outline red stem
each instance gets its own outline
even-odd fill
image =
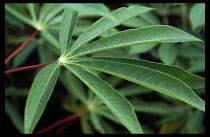
[[[77,118],[82,115],[88,112],[88,109],[85,109],[81,111],[67,117],[56,122],[55,122],[47,127],[43,129],[38,132],[34,133],[37,134],[41,134],[46,132],[64,123]]]
[[[31,41],[33,37],[35,37],[38,33],[40,31],[36,30],[35,30],[24,43],[15,50],[10,56],[6,58],[5,63],[6,64],[18,53]]]
[[[73,124],[79,119],[77,118],[69,122],[64,125],[59,129],[55,132],[55,134],[59,134],[64,132],[64,130],[65,130]]]
[[[7,74],[16,72],[26,70],[38,68],[43,67],[56,61],[53,61],[53,62],[42,64],[29,66],[18,68],[6,71],[5,72],[5,76]]]

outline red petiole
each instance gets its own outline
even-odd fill
[[[43,67],[56,61],[53,61],[53,62],[42,64],[30,66],[23,67],[10,70],[6,71],[5,72],[5,76],[7,74],[16,72],[26,70],[38,68]]]
[[[81,111],[69,116],[54,123],[43,129],[38,132],[34,133],[37,134],[42,134],[60,125],[66,122],[68,122],[75,119],[84,114],[88,112],[88,109],[85,109]]]
[[[6,58],[5,63],[6,64],[17,54],[25,47],[26,47],[27,44],[37,35],[39,31],[37,30],[35,30],[24,43],[13,52],[10,56]]]

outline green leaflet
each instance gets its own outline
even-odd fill
[[[184,70],[184,69],[177,66],[171,65],[167,65],[159,63],[152,62],[144,60],[136,59],[122,58],[100,57],[94,57],[90,58],[91,57],[87,58],[79,59],[76,60],[83,61],[88,61],[86,60],[93,61],[97,60],[104,61],[102,60],[107,61],[118,62],[126,64],[135,65],[145,67],[151,69],[152,69],[165,73],[174,77],[177,78],[182,81],[186,84],[191,88],[193,89],[197,89],[205,87],[205,79],[196,75],[190,73]]]
[[[42,5],[40,10],[39,19],[38,21],[44,25],[48,23],[52,18],[55,18],[58,13],[62,11],[60,10],[63,10],[64,6],[62,4],[54,3],[46,3]]]
[[[63,56],[68,48],[69,48],[71,39],[75,25],[76,25],[78,14],[78,12],[72,11],[70,7],[71,6],[66,6],[64,10],[64,11],[61,23],[60,30],[59,40],[61,49],[61,56]]]
[[[175,45],[171,43],[162,43],[160,46],[159,44],[158,53],[161,60],[164,64],[169,64],[169,65],[173,64],[176,59],[178,52],[177,54],[177,49],[176,45]]]
[[[100,133],[103,134],[110,134],[110,131],[109,131],[105,121],[100,116],[93,112],[91,112],[90,115],[90,119],[93,125],[93,126],[95,129],[96,130]]]
[[[23,126],[24,128],[23,124],[23,120],[21,116],[20,115],[17,110],[11,102],[6,99],[5,100],[5,111],[9,117],[11,121],[20,133],[23,133]]]
[[[53,5],[50,7],[49,13],[48,10],[46,15],[47,16],[45,16],[43,21],[42,22],[43,24],[47,24],[51,22],[52,19],[53,21],[53,19],[58,17],[62,15],[58,14],[64,9],[64,6],[61,4],[55,3],[57,4],[53,3],[54,4],[50,3],[46,3],[45,5],[48,7],[49,5]],[[40,13],[40,17],[41,15],[43,13]],[[60,24],[60,21],[59,22]]]
[[[94,69],[114,75],[125,79],[141,85],[149,88],[164,94],[180,100],[189,104],[201,110],[205,111],[205,105],[204,101],[199,98],[190,88],[190,87],[185,84],[186,83],[193,87],[202,87],[204,84],[204,79],[202,78],[186,72],[182,69],[178,67],[171,66],[163,65],[156,63],[135,59],[117,58],[101,57],[91,57],[87,58],[76,59],[70,64],[73,64]]]
[[[121,47],[130,46],[136,44],[156,43],[167,43],[165,42],[172,43],[180,42],[193,41],[201,41],[201,40],[179,29],[170,26],[164,25],[155,25],[153,26],[145,27],[137,29],[132,29],[120,32],[111,36],[104,38],[85,46],[79,49],[72,54],[71,58],[78,56],[84,55],[86,54],[104,50]]]
[[[170,106],[165,102],[158,101],[152,102],[151,101],[149,102],[144,101],[135,99],[131,99],[130,101],[134,108],[135,112],[139,112],[151,114],[162,115],[169,115],[173,114],[173,107]]]
[[[153,10],[153,8],[150,8],[138,6],[130,6],[129,8],[125,8],[125,7],[120,8],[112,13],[104,17],[103,17],[97,21],[85,31],[80,35],[73,45],[67,52],[66,56],[67,56],[73,52],[81,46],[89,41],[93,39],[104,32],[111,28],[115,27],[121,24],[121,22],[122,22],[130,18],[149,11]]]
[[[189,17],[192,27],[193,30],[197,29],[196,28],[201,26],[205,24],[205,3],[197,3],[195,4],[191,7]]]
[[[33,26],[33,23],[29,16],[25,13],[25,11],[20,8],[15,4],[11,3],[7,3],[6,5],[5,3],[5,7],[6,11],[7,11],[17,18],[26,23]]]
[[[62,64],[75,75],[82,81],[99,97],[115,115],[124,125],[131,133],[143,133],[139,123],[132,106],[127,100],[124,96],[123,96],[110,85],[108,83],[96,76],[76,66],[69,65],[65,64]]]
[[[55,84],[57,80],[60,69],[60,63],[57,61],[52,64],[48,65],[41,70],[37,75],[33,83],[28,96],[25,108],[24,121],[24,133],[27,134],[32,133],[41,116],[50,97],[54,88]]]
[[[47,41],[52,44],[55,48],[60,49],[60,46],[58,41],[51,33],[50,34],[48,30],[42,30],[41,33],[42,37]]]
[[[79,12],[80,17],[81,16],[86,16],[84,17],[91,16],[103,16],[107,14],[109,14],[109,10],[104,4],[100,3],[68,3],[67,6],[68,4],[71,8],[72,9],[75,11]]]
[[[26,6],[28,7],[29,13],[31,17],[34,22],[37,22],[38,8],[39,8],[38,3],[27,3]]]

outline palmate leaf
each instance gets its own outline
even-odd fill
[[[51,19],[56,18],[56,15],[63,10],[64,6],[62,4],[54,3],[46,3],[42,5],[40,11],[39,18],[39,22],[43,24],[49,24],[47,23],[51,21]]]
[[[84,55],[86,54],[104,50],[121,47],[130,46],[136,44],[156,43],[174,43],[178,42],[195,41],[201,41],[201,40],[183,31],[173,27],[164,25],[155,25],[153,26],[145,27],[137,29],[132,29],[120,32],[111,36],[104,38],[92,43],[80,48],[73,53],[72,52],[71,58],[78,56]]]
[[[139,123],[132,106],[127,100],[124,96],[123,96],[110,85],[106,82],[100,78],[76,66],[66,64],[62,64],[75,75],[82,81],[99,97],[107,106],[112,112],[124,125],[131,133],[143,133]]]
[[[24,121],[24,133],[27,134],[32,133],[43,112],[48,101],[51,95],[59,74],[60,70],[60,63],[57,61],[52,64],[48,65],[41,70],[37,75],[33,83],[28,96],[25,108]]]
[[[7,11],[17,18],[26,23],[32,26],[33,26],[33,22],[30,18],[25,12],[24,10],[18,7],[19,6],[13,3],[11,3],[7,4],[9,3],[5,4],[5,7],[6,11]]]
[[[150,8],[138,6],[131,6],[128,8],[123,7],[118,9],[112,13],[104,17],[103,17],[96,22],[85,31],[81,34],[72,46],[68,51],[66,55],[67,56],[73,52],[78,48],[89,41],[93,39],[99,35],[103,33],[111,28],[115,27],[121,24],[123,21],[128,20],[128,19],[143,13],[148,12],[154,9],[152,8]]]
[[[38,3],[27,3],[26,6],[28,7],[29,13],[31,17],[34,22],[37,22],[37,18],[39,7]]]
[[[60,49],[60,45],[57,39],[50,33],[49,32],[48,30],[42,30],[41,33],[42,37],[47,41],[52,44],[55,48]]]
[[[191,86],[196,88],[204,86],[204,79],[202,78],[186,72],[182,69],[178,67],[171,66],[163,65],[157,63],[153,63],[146,61],[144,61],[137,59],[119,58],[101,57],[91,57],[87,58],[78,58],[71,62],[71,64],[77,65],[90,68],[97,70],[117,76],[133,82],[149,88],[182,101],[187,103],[205,112],[205,105],[204,101],[199,98],[191,89],[187,84]]]

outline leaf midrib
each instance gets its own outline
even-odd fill
[[[137,44],[145,44],[153,42],[153,43],[157,42],[158,43],[167,43],[165,42],[170,43],[185,42],[193,39],[183,39],[186,40],[186,41],[177,41],[179,40],[175,41],[170,41],[172,42],[168,41],[165,40],[174,40],[175,38],[173,39],[161,39],[161,41],[158,41],[158,38],[157,40],[145,41],[138,42],[134,43],[130,43],[119,45],[108,47],[102,47],[95,50],[92,50],[84,52],[77,54],[70,56],[68,57],[73,58],[78,57],[83,55],[96,52],[104,50],[115,49],[113,48],[118,48],[126,46],[129,46]],[[79,51],[79,49],[74,52],[75,53],[77,51]],[[88,46],[92,46],[90,45],[92,44],[88,45]],[[85,47],[87,47],[86,45]],[[80,49],[82,49],[81,47]]]
[[[117,112],[119,111],[114,111],[116,110],[112,108],[112,105],[114,104],[111,104],[107,101],[105,100],[107,99],[104,99],[103,98],[104,97],[99,94],[96,95],[101,97],[99,98],[102,98],[104,100],[102,101],[106,102],[106,104],[111,107],[108,108],[110,109],[118,115],[121,116],[125,117],[123,116],[128,117],[126,116],[128,115],[122,115],[119,113]],[[67,67],[79,75],[76,71],[73,70],[64,63],[61,63],[66,67]],[[92,86],[93,85],[89,84],[85,81],[83,82],[88,85],[92,88],[92,90],[96,91],[95,90]],[[131,126],[127,124],[127,122],[120,118],[127,127],[129,127]],[[134,110],[131,104],[130,103],[130,102],[127,103],[131,106],[129,107],[134,113]],[[129,117],[133,119],[135,119],[135,117],[132,117],[128,116]],[[108,87],[113,88],[114,91],[115,89],[111,86]],[[106,81],[103,82],[108,83]],[[113,105],[117,105],[119,104],[115,104]],[[124,97],[123,95],[122,97]]]
[[[108,28],[98,34],[97,34],[91,38],[90,38],[82,43],[78,45],[73,44],[72,47],[75,46],[73,49],[70,48],[68,51],[69,53],[65,55],[65,57],[72,54],[76,51],[77,51],[77,49],[81,47],[81,46],[97,36],[103,33],[108,30],[108,29],[113,28],[119,25],[123,22],[130,19],[131,18],[139,15],[150,11],[155,9],[153,8],[149,9],[151,10],[148,9],[148,11],[137,13],[132,16],[129,17],[124,19],[125,20],[119,21],[121,22],[118,21],[116,25],[115,23],[115,25]],[[93,26],[91,24],[91,26],[83,32],[78,38],[83,35],[84,32],[85,34],[88,29],[89,31],[89,28]],[[94,24],[99,21],[105,18],[102,17],[101,19],[97,20]],[[117,13],[117,10],[111,13],[108,14],[111,15],[115,13],[116,11]],[[127,10],[131,8],[129,6]],[[103,16],[106,17],[110,17],[108,16]],[[76,41],[75,42],[76,44]]]
[[[38,100],[36,105],[35,108],[34,110],[33,108],[34,112],[33,110],[33,115],[31,119],[31,124],[32,122],[33,124],[32,120],[33,121],[35,114],[36,111],[40,103],[41,98],[45,92],[42,92],[41,96],[40,94],[39,100]],[[46,85],[43,90],[45,91],[46,87],[47,87],[50,80],[52,76],[52,73],[53,75],[55,71],[60,64],[60,62],[53,68],[55,68],[52,72],[49,78],[49,79],[46,83]],[[30,130],[34,130],[32,129],[30,128]],[[41,71],[42,71],[42,70],[41,69]],[[49,96],[48,97],[49,99]],[[42,109],[42,111],[43,111],[43,110]],[[36,122],[37,122],[37,121],[36,120]]]
[[[117,63],[124,64],[138,67],[142,68],[140,67],[148,69],[152,71],[156,71],[157,73],[161,73],[168,76],[173,78],[184,84],[189,90],[191,90],[193,94],[195,94],[188,85],[187,85],[182,81],[179,79],[170,75],[156,70],[145,67],[132,64],[125,63],[119,62],[118,61]],[[199,106],[193,102],[184,100],[172,92],[168,92],[168,91],[160,87],[156,87],[155,87],[154,90],[158,88],[162,90],[163,91],[165,91],[174,97],[180,99],[178,100],[182,100],[184,102],[191,103],[189,104],[194,104],[194,106],[196,106],[201,107]],[[144,83],[133,78],[129,78],[123,75],[114,74],[117,76],[121,76],[119,77],[132,81],[136,81],[137,83],[141,82],[142,85],[147,85],[147,87],[151,87],[151,85],[150,85],[146,83]],[[73,63],[75,62],[72,62],[74,65],[77,65],[90,68],[93,69],[94,69],[105,72],[109,74],[113,74],[111,71],[111,73],[108,71],[96,68],[83,65],[80,64],[76,64],[76,61],[75,64]],[[114,61],[109,61],[105,60],[108,62],[112,62],[116,63],[117,62]],[[106,61],[104,60],[97,60],[100,61]],[[87,60],[86,60],[87,62],[91,62]],[[81,60],[84,61],[85,61],[85,60]],[[199,99],[202,101],[200,98]],[[154,87],[153,85],[152,88],[153,87]]]

